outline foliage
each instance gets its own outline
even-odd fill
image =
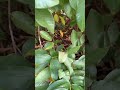
[[[84,33],[85,27],[85,0],[39,0],[35,0],[35,13],[36,33],[36,41],[35,60],[35,89],[38,90],[84,90],[84,85],[85,81],[84,77],[85,75],[85,53],[84,49],[85,45],[85,37]]]
[[[118,16],[120,15],[120,0],[91,0],[91,2],[89,1],[86,2],[86,9],[87,13],[86,18],[87,16],[86,23],[86,63],[86,90],[119,90],[120,86],[119,87],[120,79],[120,71],[119,67],[120,63],[120,59],[118,55],[120,50],[119,48],[120,44],[120,24],[119,22],[120,20]]]
[[[34,82],[33,84],[34,78],[34,69],[32,63],[33,63],[34,47],[34,41],[35,43],[34,37],[35,33],[34,22],[34,0],[0,0],[0,65],[0,90],[29,90],[27,89],[32,90],[34,89]],[[15,47],[12,42],[14,38],[14,41]],[[13,46],[16,50],[16,53],[13,48]],[[13,34],[11,34],[10,30],[11,30]],[[13,36],[12,40],[11,37],[11,36]],[[10,18],[9,16],[10,14]],[[11,3],[8,3],[9,2]]]

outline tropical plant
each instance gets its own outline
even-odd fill
[[[87,17],[86,22],[86,59],[86,90],[119,90],[120,88],[120,68],[119,70],[120,63],[120,59],[118,55],[120,55],[120,48],[119,50],[120,42],[120,22],[119,24],[120,19],[118,18],[120,10],[120,0],[93,0],[89,1],[87,0],[86,5],[87,6],[86,9],[87,13],[86,14]]]
[[[34,36],[35,32],[34,20],[34,0],[0,0],[0,90],[29,90],[27,89],[32,90],[34,89],[34,68],[33,63],[34,57],[33,59],[34,53],[34,42],[35,44]]]
[[[35,60],[35,89],[38,90],[84,90],[84,86],[85,80],[84,78],[85,74],[85,49],[84,51],[85,43],[85,36],[84,32],[85,28],[85,0],[39,0],[35,0],[35,13],[36,33],[36,41]]]

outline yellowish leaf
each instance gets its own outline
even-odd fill
[[[65,24],[65,19],[64,18],[60,16],[61,21],[64,26]]]
[[[64,35],[65,34],[61,31],[63,30],[60,30],[60,36],[63,37]]]
[[[59,22],[59,17],[56,13],[54,16],[54,18],[55,22]]]

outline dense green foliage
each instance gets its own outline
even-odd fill
[[[84,84],[85,78],[84,80],[85,72],[85,49],[84,51],[85,43],[84,45],[85,40],[84,36],[85,24],[85,0],[35,0],[35,12],[36,32],[36,41],[35,60],[35,89],[38,90],[84,90]]]
[[[119,58],[120,52],[120,22],[119,24],[120,18],[119,19],[120,13],[120,0],[90,0],[92,1],[87,0],[86,5],[86,13],[86,34],[87,38],[86,39],[86,90],[119,90],[120,88],[120,68],[119,70],[120,64],[120,56]]]
[[[31,58],[34,54],[34,42],[35,44],[34,36],[35,32],[34,23],[34,0],[0,0],[0,90],[34,90],[34,69],[32,64],[33,62]],[[15,46],[13,45],[12,41],[14,38]],[[10,29],[13,33],[13,34],[10,33]],[[16,50],[16,53],[13,48],[13,46]],[[13,36],[12,40],[11,38],[11,36]]]

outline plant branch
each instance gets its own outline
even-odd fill
[[[15,40],[14,39],[13,33],[11,25],[11,2],[12,1],[8,0],[8,21],[10,34],[12,42],[13,48],[15,53],[17,53]]]
[[[43,47],[41,42],[40,33],[40,27],[38,25],[38,34],[39,42],[41,49]]]

